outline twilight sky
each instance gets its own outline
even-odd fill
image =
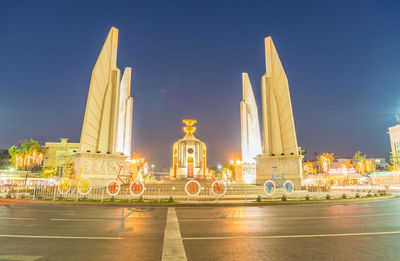
[[[263,37],[272,36],[288,78],[299,146],[306,149],[311,159],[315,153],[332,152],[341,156],[350,156],[358,150],[375,157],[388,157],[390,150],[387,128],[395,124],[395,113],[400,113],[400,1],[167,1],[0,1],[0,148],[8,148],[22,139],[35,138],[41,142],[56,141],[61,137],[67,137],[74,142],[79,142],[91,72],[111,25],[119,29],[118,67],[122,70],[127,66],[132,66],[132,92],[134,99],[133,151],[145,157],[158,168],[171,163],[172,143],[183,136],[182,118],[198,119],[196,136],[207,143],[209,166],[215,165],[240,154],[240,123],[239,104],[241,100],[241,72],[249,73],[260,111],[260,78],[265,71]]]

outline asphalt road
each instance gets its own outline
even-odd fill
[[[315,205],[215,208],[136,208],[19,204],[0,204],[0,260],[183,260],[366,260],[400,260],[400,198],[390,200],[359,203]]]

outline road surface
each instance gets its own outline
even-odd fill
[[[0,260],[173,260],[362,260],[400,260],[400,198],[390,200],[358,203],[347,203],[323,205],[311,205],[214,208],[132,208],[89,206],[18,204],[0,203]]]

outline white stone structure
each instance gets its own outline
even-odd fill
[[[247,73],[242,73],[242,79],[243,99],[240,104],[241,118],[241,131],[242,153],[242,169],[241,173],[242,177],[241,179],[243,183],[248,184],[256,184],[256,174],[255,157],[259,155],[262,151],[261,147],[260,130],[259,125],[257,105],[254,96],[251,84]]]
[[[400,153],[400,124],[398,124],[389,128],[388,127],[388,132],[390,139],[391,149],[392,155],[399,155]],[[394,159],[397,159],[397,157],[394,157]]]
[[[286,179],[292,180],[296,187],[302,185],[302,155],[299,154],[295,129],[291,102],[288,82],[287,78],[271,37],[266,37],[265,43],[266,73],[261,77],[263,128],[264,132],[264,145],[262,155],[256,158],[257,164],[257,184],[262,184],[271,177],[273,165],[277,167],[277,174],[285,173]]]
[[[128,106],[133,103],[130,93],[131,68],[126,68],[121,85],[120,81],[121,70],[116,66],[117,57],[118,35],[118,29],[112,27],[103,46],[101,52],[93,69],[81,135],[81,152],[89,152],[109,154],[123,153],[128,150],[125,146],[131,142],[125,140],[126,133],[132,130],[132,120],[131,110],[132,106]],[[129,152],[124,155],[130,155],[130,147]]]
[[[131,68],[125,68],[123,76],[121,80],[120,86],[119,109],[117,132],[116,152],[122,152],[124,155],[129,156],[131,155],[132,126],[133,108],[133,99],[130,95],[131,85]]]
[[[131,78],[131,68],[126,68],[121,81],[121,71],[117,66],[118,29],[112,27],[108,35],[94,67],[92,73],[82,130],[80,144],[80,152],[75,155],[75,171],[81,171],[93,179],[97,179],[114,178],[117,173],[116,165],[124,165],[124,172],[129,172],[129,164],[125,161],[131,155],[131,143],[133,100],[130,96]]]

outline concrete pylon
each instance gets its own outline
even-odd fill
[[[257,106],[251,84],[247,73],[242,73],[242,80],[243,98],[240,104],[241,118],[241,134],[242,154],[242,158],[241,169],[240,173],[235,173],[242,176],[237,181],[247,184],[256,184],[256,178],[255,157],[262,153],[261,145],[260,130],[259,123]]]
[[[288,82],[286,75],[271,37],[266,37],[265,43],[266,73],[262,76],[261,83],[264,144],[262,155],[256,158],[257,180],[257,184],[263,184],[266,180],[271,178],[273,167],[277,167],[277,176],[284,172],[286,179],[292,180],[296,187],[302,185],[302,156],[299,152],[296,135],[291,101]]]

